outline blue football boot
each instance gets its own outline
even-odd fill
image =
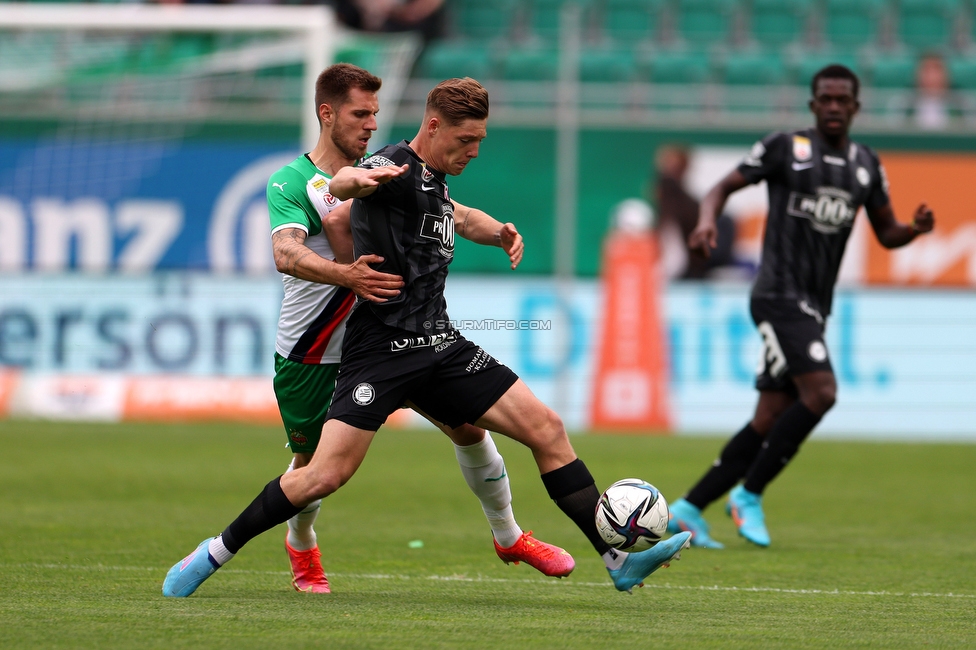
[[[738,528],[738,533],[748,541],[762,547],[768,547],[771,541],[765,522],[764,513],[762,507],[762,495],[753,493],[747,490],[740,484],[730,492],[726,510]]]
[[[690,546],[691,532],[682,532],[666,540],[662,540],[649,549],[634,553],[629,553],[621,567],[617,569],[607,569],[618,591],[624,591],[631,593],[634,586],[643,585],[643,580],[659,568],[669,566],[671,561],[680,559],[680,551]]]
[[[188,597],[211,575],[219,568],[217,562],[211,558],[208,550],[209,542],[215,538],[211,537],[200,543],[196,549],[169,570],[164,581],[162,591],[163,595],[167,597]]]
[[[708,524],[702,516],[701,510],[683,498],[672,503],[669,508],[671,517],[668,524],[668,531],[672,533],[687,531],[692,534],[691,545],[695,547],[719,549],[725,548],[723,544],[710,537]]]

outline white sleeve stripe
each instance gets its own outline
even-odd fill
[[[297,228],[304,231],[308,235],[308,228],[306,225],[299,223],[288,223],[275,227],[271,232],[272,235],[281,230],[289,228]]]

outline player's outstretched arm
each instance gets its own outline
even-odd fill
[[[917,208],[910,224],[899,223],[896,219],[890,203],[880,208],[868,211],[869,218],[878,241],[885,247],[891,249],[903,246],[914,240],[917,235],[930,232],[934,229],[935,221],[933,211],[924,203],[920,204]]]
[[[384,258],[374,255],[363,256],[351,264],[340,264],[324,258],[317,254],[305,245],[307,235],[304,230],[297,228],[283,228],[272,235],[274,258],[278,271],[300,279],[321,283],[347,287],[363,299],[375,302],[383,302],[399,294],[399,289],[404,284],[400,276],[375,271],[368,265],[382,262]]]
[[[696,251],[709,258],[712,249],[718,246],[718,235],[716,222],[729,196],[736,191],[750,184],[739,170],[733,170],[714,186],[709,191],[703,199],[700,205],[698,224],[689,237],[688,246],[692,251]]]
[[[329,183],[329,190],[332,195],[341,200],[353,198],[362,198],[371,194],[381,185],[407,172],[409,165],[405,164],[400,166],[383,166],[374,168],[356,167],[344,167],[338,171]]]
[[[337,262],[344,264],[351,264],[354,260],[354,246],[352,237],[350,221],[352,200],[347,200],[326,215],[322,223],[325,233]]]
[[[453,200],[455,210],[455,232],[466,239],[483,245],[500,246],[509,256],[512,270],[518,267],[524,253],[524,242],[513,223],[503,224],[481,210],[465,206]]]

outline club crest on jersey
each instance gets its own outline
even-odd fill
[[[859,183],[863,186],[867,187],[870,183],[870,174],[865,167],[859,167],[856,173],[856,177]]]
[[[375,391],[371,384],[364,382],[359,384],[353,389],[352,398],[355,403],[361,406],[366,406],[373,402],[375,395]]]
[[[810,160],[812,157],[812,151],[811,142],[809,138],[801,136],[793,136],[793,151],[794,159],[801,162]]]
[[[444,204],[443,209],[444,213],[439,216],[428,213],[424,214],[421,226],[420,237],[438,242],[438,251],[446,258],[453,258],[454,240],[454,217],[451,204]]]
[[[321,199],[325,206],[331,209],[339,205],[340,201],[329,193],[329,181],[324,177],[317,174],[307,183],[311,193],[317,194]],[[313,197],[313,203],[315,202]]]

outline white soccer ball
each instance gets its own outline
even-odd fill
[[[646,550],[658,542],[666,532],[669,519],[669,507],[663,495],[652,485],[640,479],[628,478],[616,482],[604,492],[596,508],[595,517],[597,527],[604,540],[611,546],[622,551],[635,552]]]

